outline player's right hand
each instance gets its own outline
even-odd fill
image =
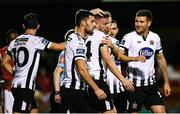
[[[95,93],[99,100],[105,100],[107,97],[106,93],[101,89],[97,89],[96,91],[95,89]]]
[[[56,95],[54,96],[54,100],[56,103],[60,103],[61,102],[61,98],[60,95]]]
[[[137,61],[144,62],[146,61],[146,57],[142,55],[138,56],[137,57]]]
[[[126,90],[131,92],[134,91],[135,87],[134,89],[133,82],[132,81],[125,79],[122,81],[122,83]]]

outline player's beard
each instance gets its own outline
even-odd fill
[[[91,35],[93,35],[94,31],[94,29],[90,30],[85,29],[86,34]]]

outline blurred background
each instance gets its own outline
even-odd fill
[[[36,13],[39,17],[40,22],[41,26],[37,34],[38,35],[42,36],[51,41],[58,42],[63,42],[64,38],[63,37],[67,30],[74,28],[74,20],[75,12],[81,8],[89,10],[98,7],[104,10],[107,10],[111,12],[113,19],[117,20],[118,24],[120,30],[117,38],[121,41],[122,36],[130,31],[134,30],[134,22],[135,14],[138,10],[143,9],[147,9],[153,12],[153,21],[152,25],[150,29],[155,32],[158,33],[161,38],[165,57],[166,57],[168,65],[169,76],[171,82],[172,92],[171,96],[165,99],[166,104],[167,108],[167,112],[180,112],[180,55],[180,5],[180,0],[0,0],[0,49],[7,44],[5,38],[6,33],[8,29],[13,28],[17,30],[19,34],[23,34],[22,24],[23,20],[23,16],[27,13],[31,12]],[[43,94],[42,98],[39,101],[41,112],[47,112],[49,105],[48,98],[49,100],[49,94],[52,89],[52,77],[54,69],[56,65],[59,52],[47,51],[42,54],[40,65],[37,81],[38,81],[38,88]],[[146,112],[146,110],[142,110],[142,112]]]

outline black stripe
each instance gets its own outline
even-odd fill
[[[126,53],[127,56],[128,54],[129,49],[123,46],[118,46],[122,48],[123,48],[125,53]]]
[[[100,75],[99,80],[100,80],[104,81],[104,77],[103,76],[104,72],[102,63],[101,58],[102,57],[100,49],[100,48],[104,45],[100,44],[99,49],[99,54],[98,52],[99,56],[99,63],[101,71],[100,69]]]
[[[47,50],[47,46],[48,46],[50,42],[48,42],[47,45],[46,45],[44,50]]]
[[[75,76],[75,71],[74,73],[75,67],[75,56],[72,61],[71,70],[72,81],[70,87],[71,88],[73,88],[74,90],[76,81]]]
[[[35,63],[37,56],[38,52],[39,53],[41,52],[38,50],[36,50],[34,54],[34,56],[32,64],[29,70],[26,82],[26,86],[24,87],[29,88],[30,81],[32,74]]]
[[[80,83],[80,90],[84,89],[83,88],[83,80],[81,80]]]
[[[113,84],[114,93],[117,93],[117,89],[115,84]]]
[[[155,54],[159,54],[159,53],[162,49],[163,48],[160,49],[155,51]]]

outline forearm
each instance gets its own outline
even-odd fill
[[[59,51],[64,50],[66,46],[66,42],[58,43],[52,42],[49,48],[49,49]]]
[[[163,60],[159,60],[158,63],[159,66],[162,73],[163,78],[165,83],[169,83],[168,74],[167,68],[167,64],[165,59],[161,59]]]
[[[87,69],[86,68],[82,68],[79,72],[81,76],[88,85],[94,90],[100,89],[99,88],[91,77]]]
[[[54,86],[54,90],[56,91],[60,91],[60,74],[59,73],[55,71],[54,74],[53,80]]]
[[[6,71],[12,75],[13,75],[13,67],[9,64],[11,63],[3,63],[2,66],[3,67],[7,70]]]
[[[112,59],[108,59],[110,60],[105,60],[107,61],[106,64],[109,69],[119,80],[123,81],[125,79],[123,75],[121,73]]]
[[[123,62],[127,62],[138,61],[137,58],[138,57],[131,57],[127,56],[122,53],[119,53],[118,56],[118,60],[122,61]]]
[[[114,44],[112,44],[111,49],[112,52],[114,56],[118,57],[120,50],[118,46]]]

